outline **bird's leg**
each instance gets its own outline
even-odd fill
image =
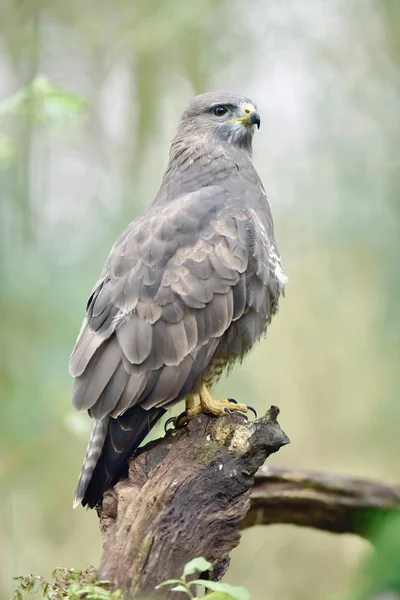
[[[185,411],[179,415],[173,421],[175,427],[180,427],[187,424],[191,419],[202,411],[201,404],[196,406],[195,401],[195,394],[188,394],[185,398]],[[171,419],[167,420],[171,422]]]
[[[180,426],[185,424],[197,415],[203,412],[211,413],[216,416],[220,416],[235,411],[246,413],[250,410],[257,416],[255,409],[253,407],[238,403],[234,400],[229,398],[220,400],[214,400],[205,383],[202,383],[198,393],[200,400],[199,404],[195,406],[194,399],[194,395],[191,395],[186,398],[186,408],[185,412],[178,416],[175,422],[175,426]]]
[[[243,404],[236,403],[230,399],[214,400],[212,396],[204,383],[202,383],[199,393],[200,401],[200,405],[195,409],[201,409],[197,412],[207,412],[217,416],[222,415],[227,412],[239,411],[240,412],[247,413],[249,407]]]
[[[186,424],[197,415],[203,412],[207,412],[219,417],[227,413],[231,414],[235,410],[246,414],[250,409],[257,418],[257,414],[254,408],[250,406],[238,403],[234,400],[230,398],[219,400],[214,400],[207,387],[204,383],[202,383],[199,392],[200,403],[195,405],[195,394],[189,394],[185,399],[185,406],[186,410],[177,417],[171,417],[165,424],[165,432],[170,423],[173,423],[175,427],[181,427]]]
[[[195,395],[193,394],[188,394],[185,398],[185,408],[187,412],[194,409],[195,405]]]
[[[185,398],[185,411],[181,413],[176,417],[171,417],[165,422],[164,427],[165,432],[167,432],[169,424],[172,423],[175,428],[180,427],[187,424],[198,412],[196,412],[195,399],[195,394],[188,394]]]

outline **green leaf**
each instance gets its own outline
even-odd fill
[[[203,557],[197,557],[186,564],[184,568],[184,576],[192,575],[197,572],[201,573],[208,570],[213,564],[209,562]]]
[[[234,600],[232,596],[223,592],[212,592],[212,593],[206,596],[206,600]]]
[[[235,600],[251,600],[249,592],[246,588],[233,586],[229,584],[225,583],[210,581],[196,580],[190,583],[200,585],[214,592],[224,593],[230,597]]]
[[[180,584],[171,589],[171,591],[182,592],[186,593],[189,597],[190,595],[187,588],[184,585]]]
[[[38,75],[30,84],[18,92],[13,96],[1,102],[0,103],[0,117],[9,116],[17,116],[26,118],[30,120],[38,120],[55,124],[64,124],[66,120],[73,116],[84,112],[86,105],[83,99],[76,95],[65,91],[51,82],[46,76]]]
[[[167,580],[159,584],[155,587],[156,590],[164,586],[172,584],[181,584],[181,580],[179,579],[169,579],[171,580]]]

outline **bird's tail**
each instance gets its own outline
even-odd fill
[[[109,417],[107,417],[100,421],[96,422],[92,431],[88,445],[84,461],[77,486],[73,503],[73,508],[76,508],[82,501],[96,465],[101,454],[107,433]]]
[[[154,425],[165,413],[165,409],[155,408],[147,410],[135,405],[116,419],[107,417],[95,423],[90,439],[78,483],[73,504],[74,509],[81,503],[92,508],[101,500],[104,492],[120,478],[127,470],[129,458],[139,446]]]

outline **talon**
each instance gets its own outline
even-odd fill
[[[189,421],[190,420],[186,418],[190,416],[189,415],[188,411],[185,410],[176,417],[175,422],[175,428],[179,428],[187,425]],[[187,419],[180,425],[179,426],[179,421],[182,419],[186,419],[185,418]]]
[[[171,417],[166,421],[164,425],[164,430],[166,434],[168,430],[168,424],[173,423],[175,429],[178,429],[182,427],[186,426],[190,419],[189,411],[185,411],[181,413],[176,417]],[[181,420],[184,419],[186,420],[181,424],[179,424],[180,420]]]
[[[164,425],[164,432],[167,433],[168,429],[168,425],[176,421],[176,419],[175,417],[172,417],[168,418]]]
[[[257,412],[254,407],[250,406],[251,405],[246,405],[246,407],[249,411],[253,412],[253,413],[257,419]]]
[[[231,410],[227,407],[224,408],[224,412],[225,412],[231,415],[232,414],[233,414]],[[231,401],[230,398],[229,400]]]
[[[231,403],[237,404],[238,402],[233,398],[227,398],[227,400]]]

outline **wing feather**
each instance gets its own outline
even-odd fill
[[[143,368],[136,367],[136,371],[130,374],[128,381],[123,392],[119,398],[118,401],[110,415],[115,418],[124,413],[130,406],[134,405],[137,400],[143,392],[147,382],[148,374]],[[126,370],[125,364],[123,362],[125,370]],[[134,369],[131,364],[131,369]]]
[[[75,377],[82,375],[90,360],[104,340],[101,336],[92,334],[94,332],[90,329],[86,319],[85,319],[74,350],[71,356],[70,363],[70,374]]]
[[[116,337],[114,335],[108,342],[104,343],[97,349],[89,363],[83,374],[75,378],[73,392],[73,405],[76,410],[87,410],[92,408],[115,372],[121,360],[121,351]]]
[[[238,204],[227,208],[221,203],[218,208],[218,187],[186,195],[155,210],[151,208],[132,224],[116,243],[107,262],[102,279],[98,282],[88,304],[87,320],[71,358],[71,373],[78,376],[74,392],[74,406],[81,410],[88,409],[97,420],[110,414],[115,418],[137,403],[149,408],[166,405],[181,394],[197,360],[203,365],[203,347],[208,346],[211,340],[219,340],[235,322],[239,324],[234,331],[244,339],[236,347],[251,345],[262,334],[262,325],[268,318],[267,314],[257,317],[258,312],[272,311],[279,288],[268,253],[268,237],[265,233],[265,226],[255,219],[252,211],[247,211]]]
[[[138,314],[133,314],[126,319],[116,330],[116,335],[120,348],[127,359],[134,364],[139,364],[144,362],[149,355],[152,349],[153,337],[153,328],[151,324],[140,318]]]
[[[122,394],[127,384],[130,377],[126,371],[122,362],[120,361],[114,373],[101,393],[95,404],[90,410],[91,416],[98,421],[104,418],[108,415],[112,413]]]
[[[254,197],[250,197],[248,188],[233,178],[236,187],[228,188],[226,168],[213,173],[221,187],[209,185],[213,162],[207,159],[210,165],[203,171],[192,170],[190,177],[180,181],[181,186],[199,185],[198,191],[179,195],[164,185],[161,197],[131,224],[114,245],[102,274],[89,298],[86,317],[70,361],[70,371],[75,376],[73,406],[79,410],[88,410],[97,422],[77,490],[76,501],[94,506],[106,488],[117,478],[129,457],[169,406],[190,392],[205,373],[213,356],[229,361],[242,357],[265,330],[271,316],[277,309],[279,295],[283,287],[284,276],[275,245],[272,222],[262,187],[253,171],[246,175],[247,185],[253,185]]]

